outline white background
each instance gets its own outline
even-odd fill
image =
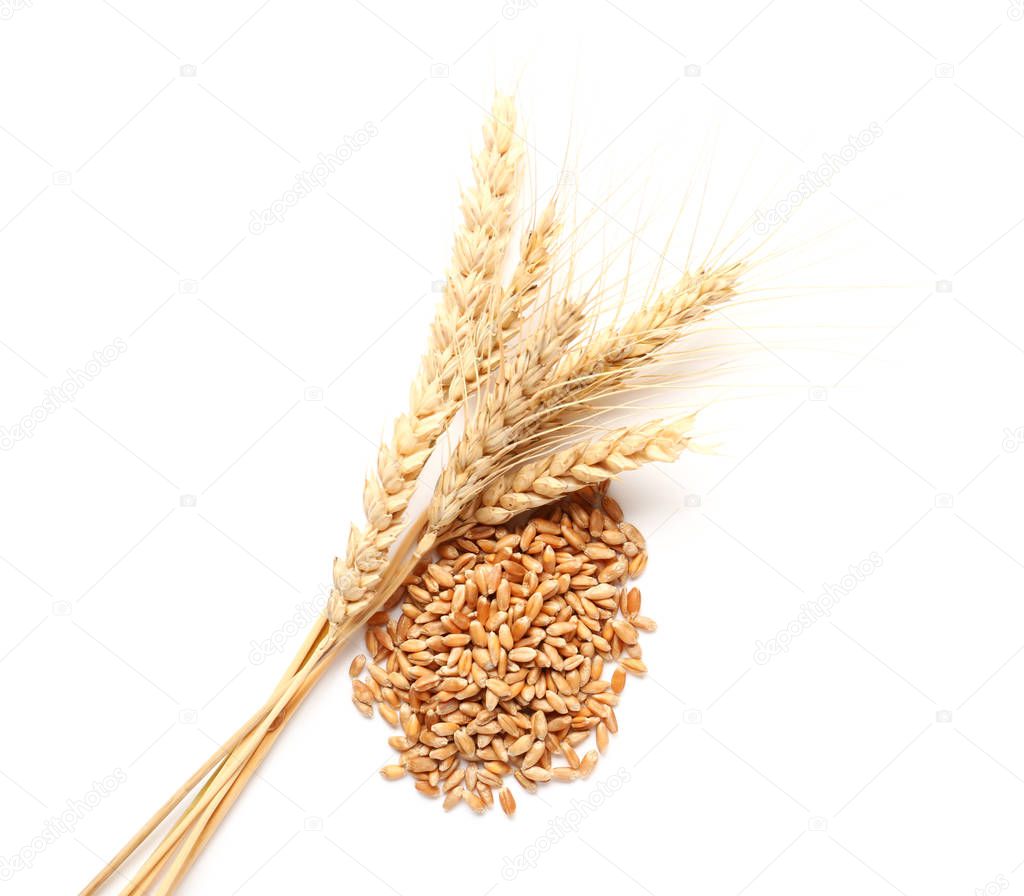
[[[0,426],[11,428],[69,375],[118,338],[126,348],[77,394],[0,453],[0,694],[0,862],[22,851],[34,866],[0,882],[0,894],[74,893],[157,806],[263,700],[298,643],[346,534],[375,442],[403,403],[447,263],[460,186],[493,88],[517,88],[537,196],[573,176],[577,209],[611,250],[629,245],[639,210],[653,217],[638,237],[638,258],[660,246],[688,185],[709,186],[698,242],[783,200],[806,173],[873,124],[882,136],[838,169],[777,235],[785,254],[750,280],[772,299],[720,331],[745,357],[745,379],[703,418],[720,451],[639,473],[617,488],[629,516],[651,535],[644,608],[661,626],[644,644],[652,675],[627,684],[614,742],[591,779],[520,796],[517,819],[452,812],[375,773],[389,757],[386,726],[352,711],[344,659],[312,695],[183,887],[183,893],[252,894],[327,888],[368,894],[562,892],[966,895],[1024,888],[1024,664],[1022,540],[1024,317],[1021,306],[1024,9],[1017,0],[952,3],[782,0],[726,3],[339,3],[4,0],[0,9]],[[259,236],[249,231],[250,215],[283,197],[299,174],[369,123],[377,136]],[[759,664],[756,650],[873,551],[881,565],[779,654]],[[119,769],[124,780],[43,851],[32,844],[49,822]],[[565,819],[609,782],[623,785],[568,833]],[[504,861],[520,854],[535,866],[506,881]],[[288,642],[266,657],[253,644],[276,637]],[[688,231],[667,254],[683,263]]]

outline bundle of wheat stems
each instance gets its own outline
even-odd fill
[[[375,469],[364,484],[365,523],[352,526],[345,555],[334,560],[332,593],[323,618],[315,625],[266,703],[183,784],[81,893],[94,894],[198,786],[198,790],[121,893],[129,896],[172,893],[260,764],[287,721],[345,643],[383,606],[435,546],[480,524],[493,525],[650,462],[674,461],[692,437],[693,415],[682,415],[607,428],[599,423],[602,411],[626,407],[625,395],[665,379],[654,372],[682,337],[694,331],[717,307],[735,298],[749,263],[706,259],[666,289],[651,292],[629,313],[619,305],[611,321],[599,312],[605,295],[600,286],[581,287],[556,197],[537,210],[516,254],[512,248],[523,176],[524,150],[511,97],[498,95],[483,130],[483,145],[473,158],[473,182],[463,195],[451,266],[422,361],[411,387],[409,407],[396,419],[391,439],[380,446]],[[442,438],[459,424],[462,428],[435,484],[425,511],[412,519],[407,511],[424,468]]]

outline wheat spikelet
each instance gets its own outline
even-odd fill
[[[667,462],[675,460],[688,443],[695,417],[687,416],[673,422],[657,420],[637,426],[618,429],[598,439],[581,441],[501,476],[489,486],[484,495],[483,504],[475,510],[474,517],[477,522],[489,525],[501,524],[527,509],[541,506],[582,488],[607,482],[623,472],[631,471],[648,462]]]
[[[545,280],[554,258],[556,244],[560,231],[560,223],[557,213],[557,197],[553,196],[541,213],[534,227],[524,234],[520,252],[520,259],[510,281],[509,292],[518,296],[527,301]]]

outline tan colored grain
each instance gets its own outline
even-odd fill
[[[638,675],[644,675],[648,670],[646,665],[641,659],[627,658],[623,658],[620,662],[620,664],[623,668],[632,673]]]
[[[505,814],[510,818],[514,815],[516,808],[516,802],[512,793],[505,785],[499,791],[499,802]]]
[[[582,759],[579,770],[580,776],[586,778],[592,773],[598,760],[598,751],[592,750],[586,753]]]
[[[626,674],[622,668],[616,668],[612,674],[611,683],[611,688],[614,693],[619,694],[622,692],[625,686]]]
[[[415,787],[418,791],[429,797],[437,797],[440,793],[439,787],[427,781],[417,781]]]
[[[651,618],[643,616],[636,616],[632,618],[632,625],[637,629],[646,632],[654,632],[657,628],[657,623]]]

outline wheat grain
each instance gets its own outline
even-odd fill
[[[642,675],[646,674],[648,670],[646,665],[642,660],[633,658],[626,658],[621,660],[621,667],[636,675]]]
[[[512,793],[507,787],[502,786],[499,792],[499,801],[503,810],[508,817],[512,817],[516,809],[516,802]]]
[[[625,686],[626,674],[621,668],[617,668],[612,674],[611,683],[611,687],[614,693],[618,694],[621,693]]]
[[[594,749],[586,753],[582,759],[579,770],[580,776],[586,778],[592,773],[598,760],[598,753]]]

